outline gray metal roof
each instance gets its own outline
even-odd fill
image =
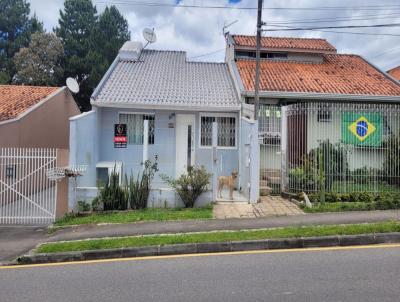
[[[148,105],[158,106],[162,105],[182,107],[188,107],[201,109],[212,107],[237,109],[240,105],[227,65],[222,63],[186,62],[186,52],[170,51],[143,50],[139,61],[128,61],[117,58],[92,96],[92,105],[114,105],[118,106],[129,105]]]

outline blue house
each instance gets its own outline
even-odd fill
[[[143,49],[141,42],[126,42],[91,97],[92,110],[70,119],[70,165],[87,165],[86,173],[77,179],[76,200],[91,200],[98,194],[97,180],[107,181],[114,168],[122,175],[136,175],[142,168],[143,160],[157,158],[159,171],[153,182],[147,206],[182,206],[181,202],[176,193],[161,180],[159,174],[165,174],[175,178],[184,173],[189,165],[202,166],[215,175],[229,175],[234,171],[239,171],[238,189],[246,200],[256,202],[259,188],[254,188],[254,193],[250,194],[250,152],[257,152],[257,148],[251,149],[251,130],[257,125],[241,116],[241,103],[226,63],[188,62],[184,51],[163,51]],[[114,148],[114,128],[116,124],[126,124],[127,148]],[[212,143],[212,126],[215,121],[218,125],[217,130],[218,147],[213,152]],[[198,198],[197,205],[203,205],[212,201],[211,191]],[[74,194],[70,193],[70,208],[74,207]]]

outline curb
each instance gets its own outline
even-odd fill
[[[400,243],[400,231],[393,233],[386,233],[351,235],[342,235],[332,236],[296,238],[241,241],[221,242],[199,243],[164,245],[100,250],[94,250],[74,252],[40,254],[20,256],[17,260],[17,264],[34,264],[92,260],[118,258],[137,257],[188,254],[230,252],[256,250],[269,250],[284,249],[307,248],[323,247],[346,246],[369,245],[387,243]]]

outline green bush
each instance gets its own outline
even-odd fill
[[[90,211],[90,204],[85,201],[81,201],[83,200],[77,202],[77,207],[78,213],[86,212]]]
[[[104,211],[115,210],[127,210],[128,206],[128,196],[127,192],[119,183],[120,177],[119,173],[116,173],[115,170],[111,173],[108,183],[103,186],[100,190],[98,197],[99,201],[103,204]]]
[[[161,175],[161,178],[169,185],[176,190],[176,191],[181,198],[186,208],[190,208],[194,206],[195,202],[200,195],[205,192],[210,182],[211,174],[207,172],[203,166],[201,168],[197,168],[190,166],[188,169],[187,173],[182,174],[178,179],[174,179],[165,175]]]
[[[154,162],[147,160],[144,164],[144,170],[141,174],[140,172],[135,180],[132,174],[128,180],[125,174],[126,183],[128,184],[128,199],[131,209],[142,209],[146,208],[149,195],[150,191],[150,185],[153,179],[155,174],[158,170],[157,158]]]

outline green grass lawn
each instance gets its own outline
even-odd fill
[[[288,238],[335,235],[347,235],[377,233],[400,232],[400,222],[392,222],[375,223],[371,224],[335,225],[295,227],[290,227],[270,229],[242,231],[226,231],[182,234],[164,235],[136,236],[132,237],[109,238],[62,242],[46,243],[37,248],[36,253],[50,253],[74,251],[93,250],[132,247],[173,244],[214,242],[221,242],[243,240],[254,240],[278,238]]]
[[[104,213],[96,213],[85,215],[67,215],[55,222],[54,226],[63,226],[89,224],[110,223],[130,223],[142,221],[155,221],[178,220],[201,219],[211,219],[213,216],[212,205],[207,207],[199,208],[171,209],[149,208],[148,209],[131,211],[112,212]]]

